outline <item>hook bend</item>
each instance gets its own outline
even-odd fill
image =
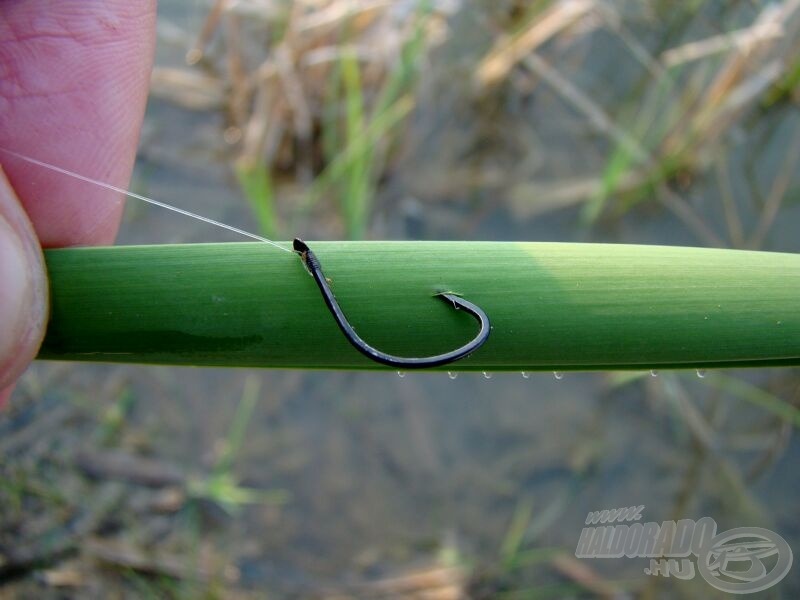
[[[409,369],[434,367],[448,364],[467,356],[483,345],[488,338],[491,330],[489,318],[480,307],[454,294],[448,293],[437,294],[438,297],[452,304],[455,309],[460,309],[473,316],[480,323],[480,330],[476,337],[466,344],[447,353],[426,357],[399,357],[382,352],[366,343],[355,331],[347,319],[337,301],[324,275],[318,258],[302,240],[295,238],[293,244],[294,251],[299,254],[303,263],[315,281],[327,306],[347,340],[361,353],[374,361],[392,367]]]

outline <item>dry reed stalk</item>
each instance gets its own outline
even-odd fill
[[[474,80],[479,89],[494,85],[506,78],[511,70],[521,61],[530,55],[539,47],[581,19],[594,9],[596,3],[592,0],[564,0],[553,4],[536,16],[525,30],[514,36],[501,38],[481,61],[475,71]]]

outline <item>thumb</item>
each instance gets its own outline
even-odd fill
[[[15,382],[38,352],[44,333],[48,309],[48,297],[47,280],[42,252],[32,225],[0,167],[0,408],[9,398]]]

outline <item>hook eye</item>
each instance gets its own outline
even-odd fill
[[[466,344],[447,353],[426,357],[399,357],[385,353],[367,344],[355,331],[345,316],[334,295],[323,272],[319,260],[306,243],[295,237],[293,244],[294,251],[299,254],[304,265],[314,278],[327,306],[347,340],[360,352],[372,360],[388,366],[407,369],[436,367],[451,363],[467,356],[482,346],[488,338],[491,330],[489,318],[479,306],[447,291],[436,295],[451,304],[457,310],[462,310],[474,317],[480,325],[479,333]]]

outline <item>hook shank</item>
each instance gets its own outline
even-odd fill
[[[362,354],[375,361],[392,367],[409,369],[441,366],[455,361],[467,356],[476,350],[488,339],[491,329],[489,318],[480,307],[454,294],[448,293],[437,294],[438,297],[452,304],[455,309],[460,309],[473,316],[480,323],[480,330],[476,337],[466,344],[452,351],[443,354],[426,357],[399,357],[382,352],[369,345],[355,332],[338,303],[325,277],[318,258],[302,240],[295,238],[293,245],[294,251],[299,254],[305,266],[315,281],[327,306],[347,340]]]

